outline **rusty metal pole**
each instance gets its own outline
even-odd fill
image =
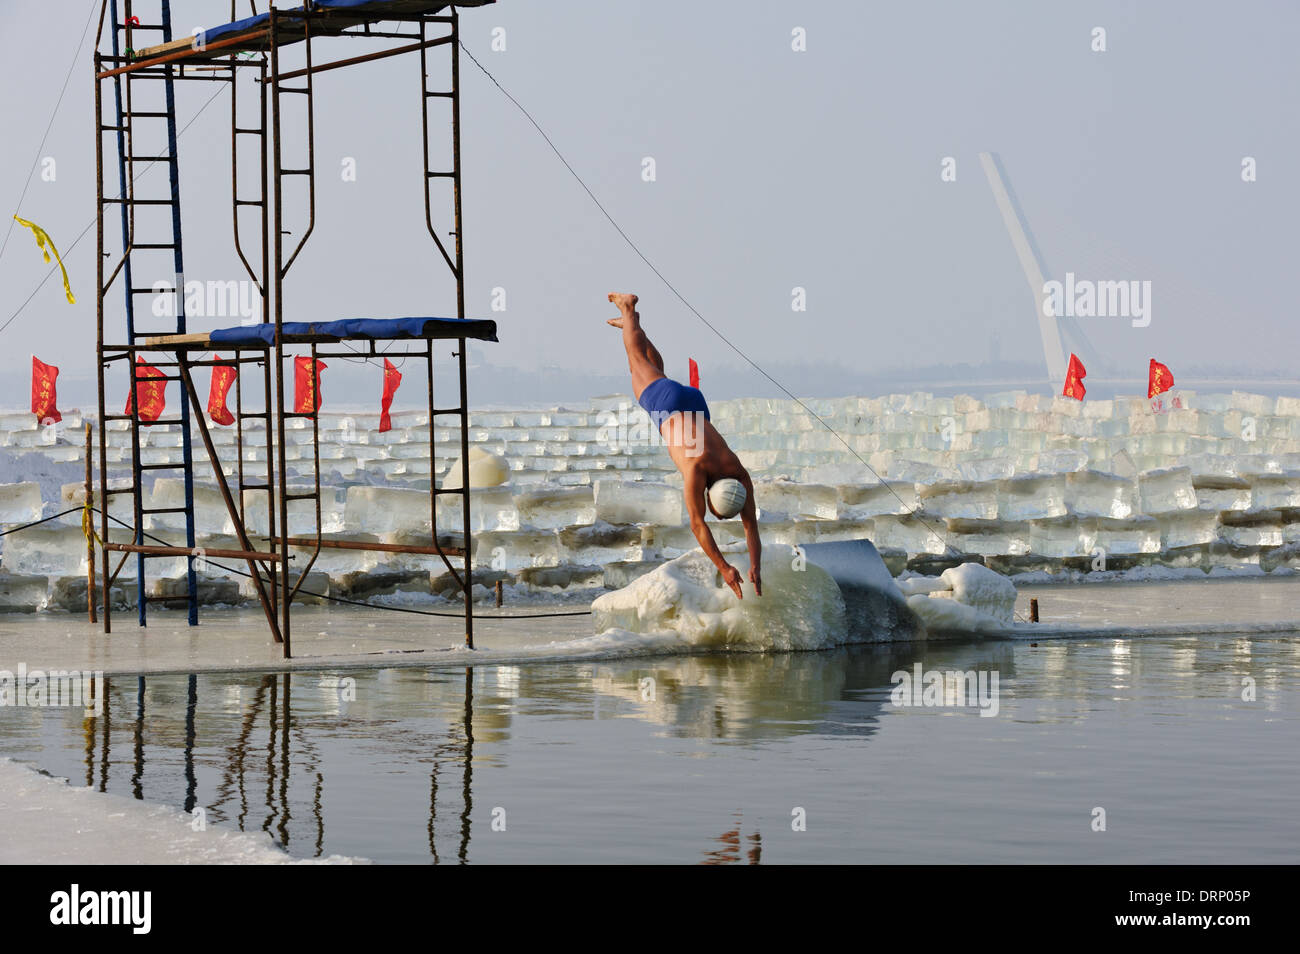
[[[474,649],[473,626],[471,504],[469,465],[469,413],[467,389],[467,339],[462,337],[458,339],[458,352],[462,501],[462,526],[464,557],[463,583],[464,595],[465,640],[468,649]],[[455,269],[458,319],[465,319],[465,286],[463,236],[460,129],[459,18],[454,5],[451,9],[451,91],[454,226],[455,230]]]
[[[269,33],[271,74],[271,100],[274,213],[274,271],[271,284],[274,292],[274,315],[275,327],[274,346],[268,354],[268,361],[274,360],[275,406],[274,422],[275,426],[274,449],[268,433],[268,482],[272,470],[277,468],[279,522],[287,534],[288,523],[286,458],[285,449],[286,431],[285,424],[283,314],[283,196],[279,48],[277,36],[278,16],[276,7],[269,7]],[[291,657],[291,621],[288,546],[277,548],[282,557],[279,569],[280,624],[284,659]],[[276,542],[271,539],[271,551],[277,551]]]
[[[96,565],[94,548],[93,523],[94,498],[92,464],[92,427],[88,420],[85,424],[85,473],[84,496],[85,506],[83,524],[86,530],[87,564],[87,599],[88,621],[93,624],[97,622],[95,577]]]
[[[1030,603],[1030,622],[1036,623],[1039,622],[1039,606],[1037,598],[1031,598]]]
[[[104,350],[105,294],[104,259],[105,255],[103,171],[104,167],[102,82],[98,77],[103,60],[97,49],[94,55],[94,98],[96,118],[96,136],[95,147],[97,212],[96,229],[97,294],[96,303],[97,343],[97,395],[99,428],[100,502],[101,541],[106,543],[108,539],[109,494],[108,496],[106,405]],[[103,554],[103,585],[101,591],[103,603],[103,630],[106,635],[111,632],[111,608],[110,604],[111,580],[108,557],[106,550]],[[102,32],[103,8],[100,28]]]
[[[273,287],[278,300],[278,286],[270,279],[271,226],[268,185],[269,156],[267,63],[264,57],[260,70],[260,91],[259,120],[261,132],[260,143],[261,253],[262,295],[262,323],[267,324],[273,323],[271,294]],[[277,532],[277,488],[273,479],[272,450],[273,419],[272,414],[272,385],[271,348],[261,366],[263,371],[263,400],[265,432],[267,436],[266,453],[267,521],[268,533],[273,541]],[[271,584],[269,590],[273,612],[278,612],[279,594],[272,567],[268,565],[267,572]],[[241,457],[244,453],[242,440],[239,446]],[[276,549],[272,541],[271,550]]]

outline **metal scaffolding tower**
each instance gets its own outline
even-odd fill
[[[144,626],[150,600],[178,601],[175,593],[149,594],[145,560],[183,558],[189,624],[197,625],[199,597],[195,557],[244,560],[274,639],[291,654],[291,605],[322,549],[326,547],[437,555],[463,592],[466,644],[473,647],[473,627],[466,359],[466,339],[496,340],[494,322],[466,318],[461,215],[458,6],[480,6],[493,0],[311,0],[291,9],[273,7],[237,21],[232,1],[230,23],[178,40],[173,35],[169,0],[157,0],[157,18],[142,23],[131,0],[102,0],[94,61],[98,224],[97,349],[100,428],[99,461],[103,623],[110,631],[111,586],[128,558],[135,554],[138,619]],[[456,283],[456,318],[349,319],[311,323],[288,321],[284,282],[315,228],[315,74],[418,50],[420,62],[425,222],[440,257]],[[425,361],[431,471],[436,472],[435,417],[452,416],[459,422],[460,488],[438,488],[431,475],[429,494],[431,529],[429,544],[328,540],[322,533],[318,407],[295,411],[286,392],[286,363],[295,360],[289,348],[308,348],[313,385],[317,358],[358,354],[321,350],[337,342],[362,341],[374,357],[376,340],[421,340],[421,350],[403,353]],[[251,328],[192,332],[186,320],[175,84],[184,81],[228,83],[231,91],[231,201],[235,252],[261,300],[260,322]],[[236,549],[196,550],[192,433],[197,428],[240,546]],[[232,492],[193,379],[193,367],[235,367],[235,486]],[[312,472],[309,487],[290,487],[286,421],[304,417],[311,426]],[[456,341],[458,401],[441,407],[434,400],[434,341]],[[292,249],[284,243],[285,177],[306,180],[308,224]],[[349,58],[316,64],[316,43],[346,37],[413,41]],[[452,169],[430,169],[431,101],[447,100]],[[184,506],[158,507],[145,499],[145,475],[159,470],[181,473]],[[110,480],[107,431],[113,421],[129,421],[131,453],[129,478]],[[144,460],[141,434],[164,425],[180,426],[181,460]],[[122,415],[107,412],[105,373],[115,361],[130,367],[130,400]],[[305,115],[305,161],[286,165],[292,146],[281,119],[290,100],[303,103]],[[173,381],[183,390],[179,416],[159,417],[142,408],[147,389]],[[137,298],[174,294],[174,316],[165,327],[138,327]],[[184,514],[185,546],[148,541],[145,523],[151,516]],[[461,543],[439,536],[437,498],[445,493],[460,497]],[[120,278],[125,301],[125,343],[108,337],[104,300]],[[133,521],[130,540],[114,539],[109,503],[113,497],[130,493]],[[160,163],[167,164],[170,191],[162,196],[136,190],[142,168]],[[173,287],[135,286],[138,274],[170,252]],[[267,532],[257,546],[247,530],[246,499],[263,495]],[[110,196],[105,186],[104,137],[111,132],[117,147],[117,196]],[[290,503],[311,502],[314,519],[307,535],[289,533]],[[121,250],[114,262],[108,261],[106,214],[113,205],[121,215]],[[252,140],[258,151],[257,175],[240,179],[240,140]],[[449,75],[442,86],[430,87],[430,50],[447,51]],[[239,110],[239,78],[252,73],[258,86],[253,109]],[[245,451],[249,434],[260,429],[266,438],[264,467]],[[436,210],[432,183],[450,181],[450,210]],[[303,66],[286,69],[284,50],[301,44]],[[257,222],[251,249],[242,209],[255,210]],[[243,381],[245,367],[261,371],[252,394]],[[105,83],[112,88],[112,122],[105,122]],[[455,243],[444,243],[437,227],[448,220]],[[205,355],[219,346],[236,355],[222,360]],[[161,222],[150,211],[169,212]],[[122,554],[114,567],[108,553]]]

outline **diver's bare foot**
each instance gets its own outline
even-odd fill
[[[634,309],[638,301],[638,296],[634,294],[616,293],[609,293],[607,297],[609,301],[615,304],[624,315],[631,313]]]

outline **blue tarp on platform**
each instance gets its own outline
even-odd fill
[[[338,19],[333,22],[313,20],[312,35],[335,33],[361,23],[382,21],[386,17],[431,14],[451,6],[481,6],[494,0],[457,0],[453,4],[443,0],[316,0],[312,7],[321,11],[338,12]],[[259,29],[269,23],[270,13],[263,13],[206,29],[201,34],[201,42],[208,44]],[[278,41],[282,45],[303,40],[303,19],[293,15],[302,13],[304,8],[300,6],[291,8],[276,8],[280,26]],[[243,49],[264,49],[268,46],[264,37],[255,37]]]
[[[359,318],[320,322],[284,322],[282,327],[285,337],[304,336],[329,340],[358,339],[385,340],[435,338],[446,339],[467,338],[497,342],[495,320],[428,317],[381,318]],[[210,343],[232,346],[273,345],[275,340],[275,326],[272,322],[221,329],[211,332]]]

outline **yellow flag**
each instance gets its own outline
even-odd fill
[[[19,224],[32,230],[36,238],[38,246],[43,252],[45,262],[50,262],[50,252],[52,252],[59,265],[62,275],[64,289],[68,303],[75,304],[76,300],[71,290],[66,269],[58,252],[46,231],[34,223],[14,215],[13,217]],[[48,250],[45,249],[48,243]]]

